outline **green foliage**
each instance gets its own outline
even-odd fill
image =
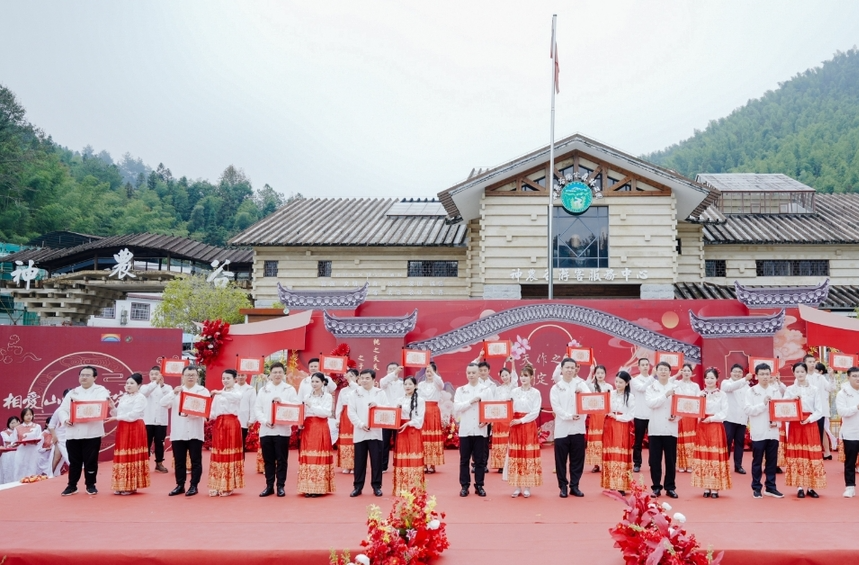
[[[779,85],[779,89],[765,93],[760,99],[752,100],[726,117],[710,123],[704,131],[696,131],[692,137],[661,151],[642,156],[647,160],[694,178],[697,173],[753,172],[760,173],[783,173],[823,192],[859,192],[859,52],[855,48],[845,53],[840,52],[820,67],[808,70]]]
[[[245,320],[238,310],[251,307],[251,303],[246,292],[231,283],[222,289],[206,282],[206,276],[191,276],[176,279],[166,285],[161,303],[154,311],[152,321],[153,327],[172,328],[181,328],[188,333],[195,334],[199,332],[194,324],[209,320],[220,319],[231,324],[243,322]]]

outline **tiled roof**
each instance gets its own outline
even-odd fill
[[[707,282],[698,283],[675,283],[675,299],[736,299],[736,290],[734,286],[722,286]],[[825,310],[852,310],[859,307],[859,286],[845,285],[830,285],[828,297],[819,308]],[[785,290],[792,288],[785,286]]]
[[[813,188],[783,174],[730,173],[721,174],[698,174],[695,181],[717,188],[720,192],[815,192]]]

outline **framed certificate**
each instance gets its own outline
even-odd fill
[[[770,421],[776,422],[802,421],[801,403],[800,399],[772,399],[769,404]]]
[[[771,358],[753,357],[749,356],[749,372],[753,374],[755,373],[755,368],[757,365],[762,363],[768,365],[770,368],[771,374],[776,374],[779,369],[779,363],[777,358]]]
[[[302,425],[304,421],[304,404],[299,404],[272,402],[271,424]]]
[[[400,409],[397,407],[386,407],[376,406],[369,409],[369,421],[368,425],[370,428],[397,429],[400,427]]]
[[[705,397],[697,396],[687,396],[674,394],[672,397],[672,416],[687,418],[705,418],[706,401]]]
[[[183,372],[184,368],[190,365],[190,360],[186,359],[172,359],[162,358],[161,363],[161,372],[164,377],[181,377]]]
[[[511,355],[511,342],[507,339],[502,341],[485,341],[483,345],[485,357],[501,357],[506,358]]]
[[[73,424],[96,421],[102,421],[108,418],[109,413],[108,400],[92,401],[79,401],[71,400],[70,421]]]
[[[576,361],[577,364],[582,365],[591,365],[593,362],[593,352],[592,348],[578,348],[568,347],[566,353],[568,357]]]
[[[578,414],[607,414],[610,410],[610,392],[600,392],[598,393],[576,393],[576,408]]]
[[[402,353],[403,358],[402,363],[403,367],[423,368],[429,365],[431,355],[430,351],[404,349]]]
[[[513,418],[513,404],[511,399],[507,401],[483,401],[479,402],[480,408],[479,423],[492,423],[496,422],[505,423],[509,423]]]
[[[657,352],[655,356],[655,363],[665,362],[669,364],[672,371],[678,371],[682,368],[684,361],[684,354],[681,352]]]
[[[327,374],[336,373],[345,373],[348,369],[348,358],[340,356],[321,356],[319,361],[320,365],[320,371]]]
[[[846,371],[852,367],[857,366],[857,356],[841,353],[832,353],[830,356],[830,364],[831,368],[840,371]]]
[[[180,394],[179,407],[179,416],[195,416],[208,418],[211,410],[212,397],[187,392],[183,390]]]
[[[254,358],[247,358],[237,357],[236,362],[236,371],[239,373],[255,375],[264,373],[264,362],[262,357]]]

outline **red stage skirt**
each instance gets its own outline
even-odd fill
[[[297,493],[324,494],[335,492],[334,471],[334,457],[327,418],[319,417],[307,417],[304,422],[304,426],[301,435]]]
[[[423,427],[421,431],[423,443],[424,462],[425,466],[444,465],[444,437],[445,431],[442,426],[441,413],[437,402],[426,401],[426,412]]]
[[[822,449],[817,422],[802,424],[798,422],[790,422],[785,447],[785,485],[810,489],[817,489],[826,487],[826,477],[822,459]]]
[[[491,442],[488,466],[491,469],[503,469],[507,455],[510,431],[511,427],[505,423],[492,423],[492,429]]]
[[[119,421],[117,426],[112,473],[111,490],[121,492],[129,492],[150,486],[149,459],[147,436],[144,420],[140,419],[133,422]]]
[[[587,442],[585,456],[585,465],[590,466],[598,466],[602,464],[603,434],[605,418],[605,414],[588,414],[586,424],[586,440]]]
[[[516,487],[532,487],[542,485],[542,477],[541,456],[536,421],[530,422],[509,427],[507,479],[509,484]],[[527,413],[514,413],[514,419],[523,418]]]
[[[785,448],[787,442],[786,435],[786,428],[789,424],[782,422],[779,427],[779,445],[778,450],[777,465],[782,468],[786,467]]]
[[[732,480],[726,436],[723,423],[719,422],[702,423],[697,423],[697,432],[694,443],[694,455],[690,462],[692,470],[691,486],[699,488],[720,491],[732,488]],[[691,419],[683,418],[683,421]]]
[[[601,487],[605,489],[629,491],[633,464],[632,457],[632,449],[634,438],[631,432],[632,428],[632,422],[620,422],[614,418],[605,418],[603,437],[601,475]]]
[[[261,447],[257,449],[256,460],[256,469],[258,474],[264,474],[264,461],[262,456]]]
[[[344,406],[340,416],[339,429],[339,435],[337,443],[337,455],[338,461],[337,466],[345,470],[354,470],[354,443],[353,441],[354,427],[348,416],[348,406]]]
[[[212,444],[208,478],[208,489],[219,493],[228,492],[244,487],[244,451],[242,442],[241,427],[236,415],[224,414],[217,417],[212,428]]]
[[[424,488],[424,471],[423,440],[421,430],[408,425],[405,430],[397,433],[394,449],[393,460],[393,493],[396,497],[403,490],[409,491],[414,487]]]
[[[695,445],[697,432],[698,420],[694,418],[681,418],[678,427],[677,461],[676,465],[677,469],[692,469],[695,450]]]

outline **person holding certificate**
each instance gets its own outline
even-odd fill
[[[260,450],[262,454],[266,483],[266,487],[258,496],[267,497],[275,494],[275,483],[277,488],[276,492],[278,497],[285,497],[285,484],[287,473],[289,445],[291,430],[291,424],[274,424],[273,419],[272,403],[288,403],[299,404],[298,396],[294,387],[284,381],[285,369],[283,363],[275,362],[270,369],[269,381],[257,394],[255,404],[255,418],[260,424]]]
[[[7,429],[0,431],[0,447],[2,447],[2,451],[0,459],[0,485],[18,480],[15,476],[16,464],[17,447],[13,445],[14,429],[20,424],[20,420],[18,416],[10,416],[7,421]]]
[[[40,425],[34,422],[34,412],[32,408],[24,408],[21,412],[21,424],[14,429],[13,442],[18,445],[16,457],[16,466],[14,474],[15,480],[19,480],[25,477],[38,474],[40,456],[39,451],[42,430]]]
[[[600,472],[600,467],[602,460],[602,446],[605,416],[602,414],[588,414],[586,422],[586,441],[585,464],[592,466],[591,472],[595,473]],[[612,385],[605,380],[606,376],[606,368],[602,365],[597,365],[593,367],[593,371],[586,382],[591,392],[609,392],[613,391]]]
[[[241,424],[238,417],[243,397],[243,391],[236,383],[237,371],[228,368],[222,375],[223,390],[212,390],[213,400],[209,419],[215,422],[212,427],[212,442],[208,481],[209,496],[230,496],[235,488],[244,488],[244,453]]]
[[[634,434],[633,457],[633,472],[639,472],[642,464],[642,453],[644,437],[648,430],[650,414],[651,411],[646,401],[646,390],[654,380],[649,373],[650,367],[650,363],[648,358],[640,358],[638,361],[639,375],[635,376],[630,383],[631,391],[635,398]]]
[[[256,389],[247,382],[247,375],[242,373],[237,373],[236,378],[236,387],[242,392],[242,397],[237,415],[241,426],[242,442],[242,453],[244,454],[249,427],[257,421],[255,415]]]
[[[491,469],[497,469],[499,473],[502,472],[506,460],[508,449],[508,443],[510,431],[510,425],[506,423],[497,422],[492,425],[491,443],[488,466]],[[500,371],[499,376],[502,382],[494,388],[492,400],[501,401],[511,400],[512,396],[512,391],[519,386],[519,378],[515,370],[515,365],[511,370],[504,366]],[[512,357],[507,359],[512,362]]]
[[[625,371],[618,371],[615,380],[615,390],[611,390],[611,404],[610,411],[606,416],[604,425],[601,473],[601,487],[605,489],[618,490],[623,496],[630,487],[633,461],[632,456],[632,445],[631,424],[636,400],[634,395],[630,394],[630,387],[631,375]]]
[[[679,472],[691,472],[694,455],[695,443],[698,421],[693,418],[680,418],[678,426],[677,466]],[[676,385],[675,391],[677,395],[690,396],[699,396],[701,392],[701,388],[696,382],[692,381],[693,370],[691,363],[684,363],[680,373],[681,380]]]
[[[173,449],[176,485],[168,496],[177,496],[183,494],[188,497],[198,494],[198,486],[202,476],[202,449],[204,438],[204,418],[200,416],[183,414],[180,409],[180,403],[183,391],[192,394],[207,397],[211,396],[208,390],[197,382],[199,377],[197,366],[191,365],[184,367],[182,374],[182,385],[175,387],[172,394],[167,394],[163,396],[160,402],[162,406],[172,410],[171,431],[170,437]],[[190,487],[186,491],[185,486],[187,475],[187,460],[190,456],[191,467]]]
[[[404,388],[402,375],[404,368],[394,361],[387,364],[387,374],[379,380],[379,387],[387,394],[388,406],[398,406],[404,395]],[[382,472],[387,472],[389,467],[390,455],[391,448],[396,439],[397,429],[382,428],[383,446]]]
[[[729,454],[726,448],[726,438],[723,423],[728,411],[727,394],[717,388],[719,375],[717,368],[711,367],[706,370],[704,375],[705,389],[699,394],[705,397],[705,416],[697,426],[692,463],[692,476],[691,483],[693,487],[704,488],[704,498],[718,498],[720,490],[730,489],[732,485],[730,469]]]
[[[571,494],[576,497],[583,497],[584,495],[578,486],[583,472],[585,456],[585,417],[577,413],[576,395],[580,393],[589,393],[590,390],[585,382],[578,376],[578,363],[568,356],[561,361],[561,377],[550,390],[550,403],[555,416],[555,432],[554,451],[556,472],[561,498],[566,498]],[[569,482],[567,478],[567,467],[569,467]]]
[[[311,375],[311,393],[303,399],[305,418],[302,429],[299,456],[299,463],[297,492],[303,493],[306,498],[315,498],[335,491],[334,474],[334,457],[328,420],[333,411],[333,397],[327,392],[328,378],[323,374],[318,372]]]
[[[361,495],[365,483],[368,458],[371,466],[371,484],[375,496],[382,496],[382,459],[383,455],[382,438],[382,428],[370,428],[369,412],[371,408],[377,406],[387,406],[387,394],[382,390],[374,386],[376,377],[375,371],[371,369],[365,369],[360,372],[358,379],[359,388],[355,390],[348,404],[348,415],[354,427],[354,445],[355,461],[352,497],[356,497]]]
[[[338,394],[335,411],[335,419],[338,424],[337,466],[341,468],[344,475],[354,471],[354,428],[348,416],[348,402],[357,387],[358,369],[350,368],[344,373],[348,384]]]
[[[727,415],[724,422],[728,451],[733,454],[734,471],[740,474],[747,474],[742,465],[746,431],[749,417],[744,411],[745,401],[745,395],[749,389],[749,381],[754,377],[751,373],[745,374],[744,368],[738,364],[734,364],[731,369],[730,377],[723,380],[719,389],[726,394],[728,405]]]
[[[431,474],[436,472],[435,465],[444,465],[444,443],[445,433],[443,427],[439,403],[444,385],[442,378],[437,371],[436,364],[430,361],[425,370],[425,380],[418,384],[418,392],[426,404],[426,412],[423,426],[421,430],[423,445],[425,472]]]
[[[320,358],[311,358],[308,363],[308,367],[309,375],[300,382],[298,390],[298,397],[301,402],[303,402],[306,396],[312,393],[313,389],[312,384],[312,375],[319,372],[320,362]],[[337,389],[337,385],[334,380],[326,377],[328,382],[325,386],[326,390],[332,395]]]
[[[460,416],[459,434],[460,442],[460,458],[459,481],[461,486],[460,497],[468,497],[471,480],[470,464],[473,459],[475,493],[481,497],[485,497],[484,481],[486,468],[487,446],[487,424],[480,422],[480,408],[479,404],[481,400],[492,400],[492,390],[488,387],[482,386],[479,382],[479,373],[478,364],[471,362],[466,368],[467,384],[456,389],[454,397],[454,413]]]
[[[770,365],[763,363],[759,363],[753,368],[759,383],[746,391],[744,410],[749,417],[753,459],[752,464],[752,483],[753,497],[757,499],[762,498],[762,486],[761,481],[762,469],[766,476],[765,491],[766,495],[776,498],[783,498],[783,494],[776,489],[776,474],[779,445],[779,422],[770,422],[769,411],[770,400],[782,398],[781,392],[777,383],[772,382]]]
[[[507,479],[509,485],[517,487],[512,494],[513,499],[521,493],[526,498],[530,497],[530,487],[542,486],[542,472],[540,448],[536,423],[542,404],[540,391],[531,386],[534,372],[530,364],[522,368],[520,379],[520,386],[512,391],[511,396],[513,403],[513,418],[510,423],[510,434],[508,444]]]
[[[675,393],[677,382],[670,379],[671,368],[669,364],[663,361],[657,364],[656,369],[657,380],[653,381],[647,388],[645,392],[645,398],[648,408],[651,412],[648,425],[649,449],[649,462],[652,485],[652,497],[659,497],[664,487],[667,496],[671,498],[677,498],[675,478],[676,474],[678,418],[672,414],[672,397]],[[663,482],[663,458],[665,465]]]
[[[423,444],[421,430],[424,423],[426,411],[426,403],[419,395],[417,391],[417,381],[415,377],[410,376],[403,380],[404,396],[398,403],[400,421],[402,424],[397,433],[393,462],[393,495],[397,496],[403,491],[409,491],[414,487],[424,488],[424,467]]]
[[[812,498],[820,497],[815,490],[826,486],[826,476],[822,458],[822,447],[817,423],[823,416],[818,389],[809,383],[806,365],[800,361],[793,365],[795,382],[786,388],[784,399],[801,399],[802,421],[789,422],[785,447],[785,485],[798,487],[797,498],[805,498],[806,494]]]
[[[154,445],[155,463],[155,471],[162,473],[169,473],[168,469],[163,465],[164,457],[164,444],[166,437],[169,418],[169,411],[159,403],[165,395],[172,395],[173,388],[166,384],[158,366],[153,366],[149,372],[150,382],[140,387],[140,392],[147,400],[147,404],[143,419],[146,426],[149,449]]]
[[[104,431],[104,420],[93,420],[84,422],[72,423],[71,418],[73,407],[71,402],[82,401],[108,401],[112,405],[109,392],[105,387],[95,384],[97,369],[91,366],[85,366],[79,370],[79,386],[72,390],[63,400],[58,411],[60,420],[67,427],[66,438],[66,446],[69,458],[68,484],[62,495],[67,496],[76,494],[82,470],[85,472],[86,492],[91,495],[97,495],[96,483],[98,468],[98,456]]]
[[[842,438],[844,457],[844,470],[845,490],[842,497],[849,498],[855,497],[857,456],[859,456],[859,368],[854,366],[847,370],[848,381],[841,388],[836,396],[836,408],[838,415],[842,418],[840,433]]]
[[[146,426],[143,419],[147,406],[147,398],[139,391],[144,377],[139,373],[133,373],[127,380],[125,386],[126,394],[121,397],[115,409],[111,411],[112,417],[106,421],[116,420],[118,422],[114,450],[111,490],[118,495],[129,495],[134,493],[140,488],[150,487],[149,458]]]

